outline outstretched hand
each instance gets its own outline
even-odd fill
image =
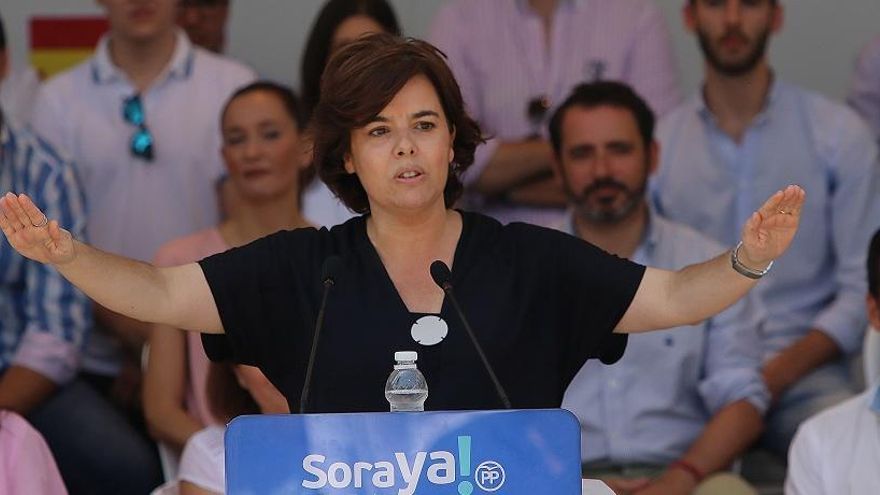
[[[754,269],[762,269],[785,252],[791,243],[797,231],[806,193],[800,186],[790,185],[783,190],[777,192],[768,199],[748,220],[743,228],[742,237],[743,245],[739,257],[743,264]]]
[[[43,263],[58,265],[64,264],[73,260],[75,256],[73,238],[70,232],[61,228],[56,220],[49,220],[27,195],[23,194],[16,195],[10,192],[0,198],[0,228],[13,248],[22,255],[30,259]]]

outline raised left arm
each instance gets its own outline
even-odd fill
[[[757,283],[757,279],[752,279],[738,272],[731,266],[730,253],[725,253],[704,263],[692,265],[678,271],[670,271],[648,268],[630,306],[614,330],[619,333],[633,333],[693,324],[719,313],[742,297]],[[738,249],[738,258],[741,264],[756,272],[762,271],[775,259],[782,255],[790,244],[797,230],[805,194],[799,186],[789,186],[770,197],[749,219],[743,229],[742,244]]]

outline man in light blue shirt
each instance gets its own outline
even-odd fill
[[[870,233],[880,222],[880,188],[877,149],[871,133],[853,111],[818,95],[775,79],[765,55],[768,38],[782,27],[782,7],[774,0],[746,2],[689,1],[684,10],[686,25],[697,34],[707,63],[703,90],[661,120],[657,134],[662,147],[661,164],[651,192],[658,211],[671,219],[682,222],[725,244],[737,240],[740,226],[765,196],[794,182],[807,191],[801,228],[790,249],[754,293],[769,315],[762,335],[764,356],[763,376],[775,401],[768,413],[764,444],[783,457],[799,423],[817,411],[845,399],[852,394],[845,357],[859,349],[866,323],[864,262]]]
[[[713,318],[693,325],[647,334],[631,335],[624,357],[612,367],[589,362],[578,373],[564,395],[563,406],[577,415],[582,427],[582,452],[586,477],[602,477],[619,492],[689,494],[699,485],[700,493],[751,493],[750,489],[739,477],[721,473],[758,437],[770,398],[760,374],[761,357],[758,332],[760,317],[748,297]],[[645,197],[646,184],[658,161],[658,148],[653,139],[654,116],[647,104],[626,85],[611,82],[580,85],[551,119],[550,134],[557,161],[557,174],[572,206],[562,229],[610,252],[650,266],[675,270],[718,255],[727,256],[730,251],[686,226],[668,221],[651,210]]]

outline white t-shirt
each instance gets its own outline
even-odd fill
[[[880,494],[880,385],[875,385],[862,394],[817,414],[802,424],[794,438],[789,451],[788,473],[785,485],[785,495],[849,495]]]
[[[204,489],[219,493],[225,493],[225,462],[224,439],[225,427],[213,425],[206,428],[193,435],[187,442],[181,457],[178,476],[180,482],[186,481]]]

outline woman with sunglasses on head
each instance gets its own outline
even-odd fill
[[[310,225],[300,212],[300,178],[308,160],[303,150],[300,102],[289,88],[269,82],[260,81],[245,86],[233,94],[221,113],[222,152],[228,173],[227,186],[235,200],[226,205],[226,218],[221,224],[173,241],[161,247],[154,259],[157,266],[171,266],[192,262],[249,242],[280,230],[306,227]],[[208,362],[197,334],[184,332],[164,325],[156,325],[151,332],[149,357],[144,383],[144,407],[147,423],[154,438],[179,453],[188,439],[196,432],[208,425],[225,423],[225,418],[218,418],[211,414],[205,389]]]
[[[793,185],[773,195],[746,223],[733,265],[729,254],[675,272],[644,267],[612,256],[573,236],[525,224],[503,225],[488,217],[451,208],[461,191],[461,178],[482,138],[477,124],[466,115],[458,85],[439,51],[425,42],[374,34],[345,46],[332,58],[322,79],[321,98],[313,116],[314,156],[322,180],[360,216],[329,230],[301,229],[279,233],[184,267],[160,268],[104,253],[73,239],[53,221],[42,227],[43,215],[26,197],[7,194],[0,202],[0,226],[14,247],[26,256],[55,265],[62,274],[99,302],[133,317],[209,333],[224,334],[236,361],[259,366],[290,402],[300,399],[322,288],[321,265],[332,256],[341,258],[337,280],[328,299],[309,412],[378,411],[389,409],[382,392],[394,351],[419,350],[419,366],[430,384],[428,410],[495,409],[502,405],[456,314],[428,270],[436,259],[452,267],[450,282],[514,408],[559,407],[566,386],[588,358],[612,361],[622,353],[627,333],[671,327],[703,319],[727,307],[751,289],[772,260],[782,255],[796,232],[805,192]],[[447,329],[425,345],[416,342],[424,314],[445,322]]]

